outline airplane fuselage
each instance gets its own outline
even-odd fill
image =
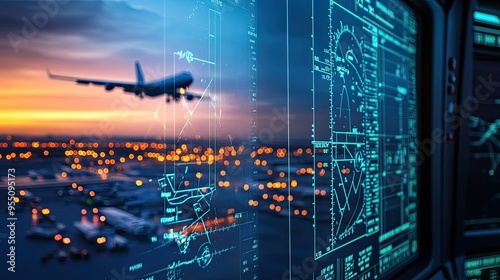
[[[146,96],[150,96],[152,97],[167,94],[174,96],[180,96],[182,93],[178,89],[186,89],[193,83],[193,78],[191,74],[187,72],[183,72],[171,77],[146,83],[143,87],[143,91]]]
[[[75,82],[79,84],[87,85],[92,84],[102,86],[104,87],[106,91],[111,91],[117,87],[122,88],[124,92],[133,93],[141,98],[145,96],[154,97],[163,95],[167,96],[166,101],[169,102],[171,98],[177,102],[183,95],[187,100],[191,100],[195,98],[201,99],[203,96],[187,92],[188,87],[193,83],[193,76],[188,72],[181,72],[178,74],[161,79],[149,82],[145,81],[144,76],[138,61],[136,61],[135,65],[137,80],[136,82],[118,82],[112,81],[81,78],[52,74],[48,68],[47,71],[49,78]]]

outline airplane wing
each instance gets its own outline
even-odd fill
[[[49,78],[54,79],[67,81],[71,81],[75,82],[79,84],[83,84],[87,85],[89,84],[100,85],[104,86],[107,91],[111,90],[115,88],[115,87],[119,87],[124,89],[124,91],[130,92],[134,91],[132,90],[137,87],[137,84],[128,82],[105,81],[103,80],[96,80],[67,76],[52,74],[48,68],[47,69],[47,74]]]

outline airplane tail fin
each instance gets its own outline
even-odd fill
[[[143,84],[144,82],[144,76],[141,67],[139,60],[135,62],[136,74],[138,84]]]
[[[54,77],[53,76],[49,68],[47,66],[46,70],[47,76],[50,78]]]

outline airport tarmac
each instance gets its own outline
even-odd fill
[[[17,190],[26,189],[41,199],[37,210],[48,209],[57,222],[65,225],[68,229],[61,233],[61,237],[71,239],[70,244],[66,245],[53,239],[27,238],[25,233],[34,226],[46,228],[51,226],[39,213],[35,216],[29,206],[16,214],[16,279],[32,279],[36,275],[50,275],[50,279],[118,279],[125,277],[129,279],[195,279],[208,279],[215,275],[223,275],[229,279],[247,279],[248,274],[243,274],[241,270],[242,261],[247,257],[242,252],[241,236],[249,234],[255,244],[252,253],[254,275],[259,275],[261,279],[281,279],[292,263],[300,265],[306,257],[311,255],[312,244],[292,238],[294,252],[290,252],[289,238],[300,232],[301,236],[307,235],[310,230],[303,230],[312,227],[312,202],[315,195],[307,186],[311,186],[311,175],[299,171],[310,164],[303,158],[292,158],[291,175],[298,185],[291,188],[281,187],[289,181],[282,173],[288,166],[284,158],[275,159],[274,153],[253,155],[260,161],[259,167],[248,153],[238,155],[226,163],[223,159],[215,164],[219,179],[208,218],[204,223],[212,226],[211,237],[213,257],[206,268],[189,262],[198,260],[180,253],[178,244],[170,238],[167,227],[158,227],[147,237],[138,237],[126,232],[117,232],[129,241],[126,250],[111,251],[96,244],[90,244],[74,226],[74,222],[86,221],[91,224],[98,225],[106,232],[115,232],[114,228],[100,221],[100,213],[94,214],[94,208],[106,206],[88,204],[90,190],[108,197],[110,189],[116,189],[118,194],[115,200],[104,200],[117,205],[105,205],[124,209],[124,204],[118,203],[119,198],[136,200],[137,190],[141,190],[139,196],[152,198],[141,208],[129,210],[134,214],[158,226],[158,211],[164,209],[158,186],[158,174],[165,172],[165,166],[155,161],[145,160],[139,163],[130,161],[120,165],[124,172],[109,172],[105,179],[93,170],[83,168],[65,176],[52,164],[48,170],[57,170],[52,176],[44,171],[43,165],[11,161],[7,166],[4,160],[1,167],[15,166],[21,175],[16,178]],[[72,247],[88,250],[90,257],[74,259],[70,256]],[[57,258],[61,251],[68,255],[64,262]],[[7,248],[6,239],[0,237],[1,248]],[[0,220],[7,220],[7,211],[1,211]],[[1,271],[2,279],[10,279],[11,274]],[[253,180],[246,174],[252,169],[257,180]],[[53,162],[63,162],[68,157],[58,157]],[[241,168],[230,165],[238,160]],[[252,225],[252,230],[246,230],[243,225]],[[32,170],[45,175],[33,176]],[[253,218],[241,219],[241,213]],[[1,188],[2,197],[6,197],[6,190]],[[329,195],[317,193],[318,199]],[[193,177],[196,172],[192,171],[187,178]],[[1,181],[6,182],[8,177],[3,177]],[[292,255],[290,259],[282,257]],[[117,153],[116,158],[123,156]],[[294,198],[288,201],[291,194]]]

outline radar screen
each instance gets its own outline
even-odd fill
[[[327,3],[314,2],[313,55],[314,64],[313,81],[313,123],[312,130],[314,153],[313,187],[315,192],[326,192],[326,196],[313,200],[315,214],[329,208],[329,216],[314,216],[314,256],[316,260],[329,259],[317,274],[315,279],[374,279],[418,253],[417,224],[417,163],[418,159],[417,136],[417,112],[416,49],[417,21],[410,9],[398,1],[331,1]],[[330,24],[321,25],[322,21]]]
[[[285,12],[274,14],[277,19],[270,19],[261,14],[260,40],[276,42],[271,49],[259,48],[259,82],[257,132],[259,147],[251,155],[254,166],[254,201],[259,204],[260,256],[260,266],[265,279],[375,279],[393,275],[406,264],[417,258],[419,253],[418,196],[419,191],[418,168],[420,156],[418,137],[418,21],[416,13],[402,1],[291,1],[280,4],[260,3],[268,10]],[[274,230],[268,229],[271,219]],[[280,71],[283,64],[287,71]],[[275,35],[271,41],[269,34]]]

